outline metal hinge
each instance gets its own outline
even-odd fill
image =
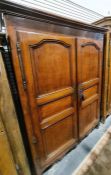
[[[32,138],[32,142],[33,144],[37,144],[37,142],[38,142],[36,137],[33,135]]]
[[[18,55],[18,56],[20,67],[22,78],[22,79],[24,90],[26,90],[27,86],[26,78],[25,75],[24,68],[22,60],[22,56],[21,52],[20,43],[18,41],[16,44]]]

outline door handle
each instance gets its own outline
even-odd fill
[[[82,102],[83,100],[84,102],[85,98],[83,92],[83,90],[81,88],[79,91],[79,95],[78,93],[79,97],[80,105]]]
[[[84,94],[80,94],[80,100],[83,101],[85,100]]]

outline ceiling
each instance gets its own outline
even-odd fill
[[[107,16],[111,16],[111,0],[71,0],[71,1],[76,3],[80,5],[96,12],[100,13],[102,15]]]
[[[30,8],[37,9],[37,10],[52,14],[66,18],[79,21],[86,23],[92,23],[104,17],[103,15],[98,13],[98,11],[95,12],[89,9],[88,8],[89,8],[91,0],[90,1],[86,0],[30,0],[9,0],[7,1],[13,2],[17,4],[22,4],[20,5],[26,6]],[[87,8],[81,7],[83,6],[87,6]],[[96,1],[96,6],[97,6],[97,2]],[[96,0],[94,0],[91,2],[95,1]],[[80,5],[78,5],[79,3]],[[82,6],[80,6],[81,4]],[[89,6],[88,5],[89,3]]]

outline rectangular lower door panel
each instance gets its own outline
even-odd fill
[[[98,119],[97,117],[96,119],[97,115],[98,101],[94,101],[94,102],[88,105],[81,110],[79,114],[80,116],[79,122],[79,126],[80,138],[84,137],[90,130],[94,128],[97,123]]]
[[[45,149],[46,155],[48,159],[54,157],[52,156],[56,156],[59,155],[61,151],[63,151],[68,147],[66,146],[71,146],[75,143],[76,131],[75,132],[76,127],[75,124],[76,124],[73,118],[73,116],[69,116],[64,119],[50,126],[43,130],[43,137],[45,145]]]

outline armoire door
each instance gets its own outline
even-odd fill
[[[81,138],[85,136],[92,128],[96,126],[99,120],[100,114],[100,99],[101,79],[101,74],[102,60],[102,56],[101,52],[102,48],[102,43],[103,42],[90,39],[86,39],[78,38],[77,41],[77,69],[78,89],[78,104],[79,124],[79,137]]]
[[[21,57],[18,53],[18,58],[20,63],[21,71],[21,75],[23,79],[24,90],[26,90],[29,105],[30,115],[32,122],[34,132],[37,142],[35,146],[37,150],[42,170],[49,165],[55,160],[60,157],[66,152],[74,145],[77,140],[77,126],[76,103],[76,94],[75,90],[76,84],[76,77],[75,54],[75,39],[73,38],[62,35],[62,36],[51,34],[52,35],[46,34],[33,33],[27,32],[17,31],[18,44],[21,50]],[[28,124],[28,117],[27,122]]]

